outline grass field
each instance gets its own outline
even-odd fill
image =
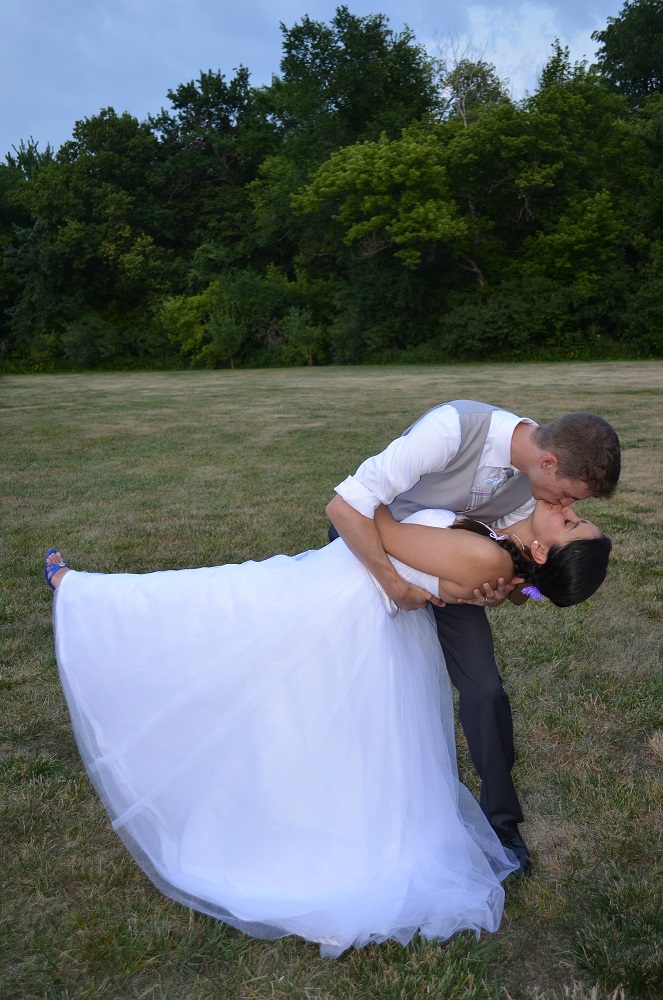
[[[609,1000],[663,997],[663,935],[661,859],[663,733],[661,667],[662,650],[663,362],[343,369],[5,377],[0,382],[2,481],[0,799],[0,996],[5,1000],[53,998],[275,1000],[415,1000]],[[57,678],[51,634],[51,596],[42,579],[42,554],[58,545],[73,566],[102,571],[143,571],[235,561],[320,546],[327,540],[324,508],[334,486],[432,404],[460,396],[487,400],[543,421],[573,408],[599,411],[616,426],[624,447],[622,485],[615,499],[581,505],[614,540],[614,556],[607,582],[591,601],[567,611],[533,604],[490,611],[505,683],[513,701],[518,757],[515,774],[528,819],[522,830],[534,854],[535,875],[524,884],[508,884],[505,916],[499,934],[479,939],[465,933],[445,943],[372,946],[334,961],[320,959],[316,946],[294,939],[258,942],[161,897],[116,839],[80,763]],[[460,774],[477,790],[461,734],[458,739]]]

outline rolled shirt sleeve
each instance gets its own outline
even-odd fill
[[[380,504],[390,504],[395,497],[413,487],[423,475],[444,469],[458,452],[461,440],[460,422],[456,408],[445,404],[424,415],[410,430],[407,434],[396,439],[382,452],[368,459],[358,468],[357,472],[336,486],[335,490],[347,503],[364,516],[373,518],[375,510]]]

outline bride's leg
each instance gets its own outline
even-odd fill
[[[60,584],[64,576],[70,569],[64,562],[62,555],[58,550],[52,549],[47,555],[45,561],[45,577],[46,581],[53,590],[56,590]]]

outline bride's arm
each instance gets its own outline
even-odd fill
[[[510,579],[513,574],[513,565],[508,553],[488,538],[468,532],[415,524],[405,524],[395,521],[387,508],[383,506],[375,511],[375,523],[386,552],[402,562],[423,572],[436,576],[440,579],[439,596],[445,600],[472,599],[474,590],[482,587],[487,581],[495,588],[499,578]]]

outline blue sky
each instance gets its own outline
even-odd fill
[[[68,0],[1,0],[0,17],[0,157],[31,135],[43,150],[48,142],[56,149],[70,137],[75,121],[97,114],[102,107],[113,107],[118,114],[126,110],[141,120],[169,105],[166,91],[198,77],[200,70],[220,70],[230,78],[239,64],[247,66],[253,85],[267,84],[279,69],[282,36],[279,22],[291,27],[305,15],[329,23],[339,3],[320,0]],[[418,41],[434,55],[446,51],[453,38],[461,51],[469,42],[473,51],[494,64],[500,76],[509,78],[514,99],[536,88],[538,76],[556,36],[571,49],[572,58],[593,61],[596,49],[590,33],[606,26],[608,16],[618,16],[623,4],[617,0],[514,0],[483,0],[461,4],[431,0],[348,2],[347,7],[358,16],[380,13],[388,17],[390,27],[397,32],[407,23]]]

